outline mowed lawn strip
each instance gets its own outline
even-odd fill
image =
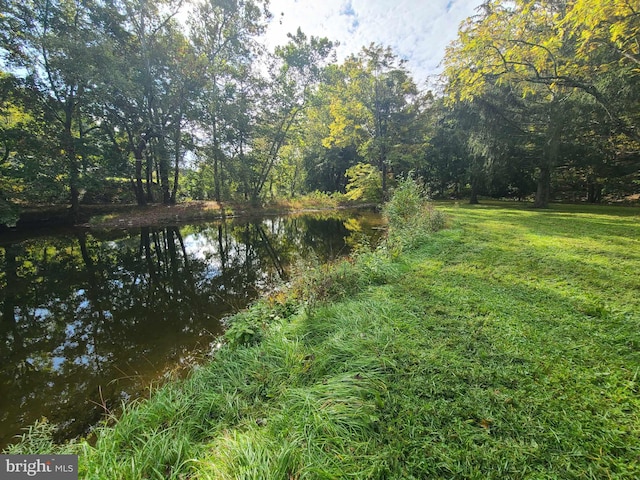
[[[632,478],[640,476],[640,402],[637,380],[640,363],[640,277],[640,216],[633,209],[558,207],[548,212],[501,206],[441,206],[453,220],[452,229],[435,234],[432,241],[406,256],[410,271],[385,293],[408,317],[421,320],[408,322],[397,343],[407,357],[396,381],[390,384],[390,396],[398,400],[396,420],[388,419],[399,432],[394,444],[403,454],[404,475],[418,477],[492,478]]]

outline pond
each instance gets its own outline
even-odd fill
[[[380,234],[381,216],[370,212],[352,211],[320,216],[287,216],[157,228],[145,227],[134,230],[70,230],[28,238],[0,237],[0,450],[14,440],[16,435],[43,416],[58,426],[58,440],[85,434],[89,428],[124,402],[143,397],[152,385],[157,385],[206,359],[222,330],[221,319],[247,306],[252,300],[287,278],[290,266],[298,259],[325,262],[349,253],[355,243],[364,241],[375,243]]]

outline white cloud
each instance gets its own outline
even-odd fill
[[[362,47],[374,43],[390,46],[399,57],[408,60],[407,65],[417,83],[422,84],[431,75],[441,71],[438,66],[443,57],[446,46],[456,38],[459,23],[475,13],[482,0],[271,0],[270,9],[274,16],[265,38],[269,48],[286,43],[288,32],[294,33],[299,26],[306,35],[323,36],[340,43],[337,52],[339,60],[359,51]]]

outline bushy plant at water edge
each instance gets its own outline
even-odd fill
[[[388,222],[389,229],[388,238],[390,245],[397,247],[415,247],[427,239],[430,234],[445,227],[445,218],[443,214],[434,208],[430,202],[420,181],[411,172],[406,178],[400,180],[391,198],[384,206],[384,214]]]

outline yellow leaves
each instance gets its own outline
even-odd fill
[[[464,23],[458,39],[449,46],[445,60],[445,76],[448,82],[449,103],[466,100],[482,95],[494,85],[504,86],[509,85],[523,97],[538,95],[543,98],[567,88],[555,80],[562,77],[590,78],[596,65],[603,74],[606,70],[606,63],[611,63],[610,57],[601,55],[604,43],[615,43],[621,54],[618,59],[626,63],[640,60],[640,44],[637,40],[640,33],[640,23],[635,15],[631,17],[630,3],[607,0],[575,0],[569,3],[565,12],[556,1],[545,0],[497,0],[487,5],[482,14]]]
[[[610,26],[609,29],[610,36],[613,41],[616,42],[624,35],[625,27],[623,24],[619,23],[615,23]]]
[[[331,95],[329,107],[329,112],[332,120],[328,127],[329,129],[329,135],[322,140],[322,145],[327,148],[336,147],[345,147],[351,145],[356,145],[361,143],[369,136],[362,125],[370,121],[371,114],[365,105],[357,99],[357,95],[351,90],[346,88],[344,89],[339,89]]]
[[[327,148],[335,147],[343,147],[349,144],[348,134],[347,136],[348,122],[344,105],[339,102],[332,102],[329,108],[333,120],[329,125],[329,135],[325,138],[322,141],[323,146]]]
[[[13,128],[17,126],[26,124],[33,121],[34,117],[29,113],[22,108],[15,105],[10,104],[1,110],[0,121],[0,126],[7,128]]]
[[[538,89],[533,87],[535,86],[534,85],[529,83],[524,83],[522,87],[521,94],[522,98],[526,98],[528,97],[535,96],[537,92],[538,94]]]
[[[359,163],[354,166],[347,169],[346,174],[349,181],[346,187],[346,198],[350,200],[358,200],[362,199],[369,200],[377,200],[381,192],[381,180],[379,172],[373,165],[364,163]]]
[[[625,53],[637,54],[638,42],[638,36],[640,32],[640,23],[636,13],[639,6],[633,7],[633,2],[605,0],[574,0],[569,11],[563,20],[563,24],[572,30],[574,36],[579,40],[579,54],[586,56],[606,44],[615,45],[624,58]]]
[[[362,230],[362,226],[360,221],[354,218],[351,218],[343,222],[344,227],[350,232],[361,232]]]
[[[541,46],[548,50],[550,52],[559,52],[563,45],[563,40],[561,36],[553,35],[546,38],[541,42]]]
[[[9,196],[19,194],[25,190],[24,181],[23,179],[7,179],[3,178],[0,182],[0,187],[4,194]]]

